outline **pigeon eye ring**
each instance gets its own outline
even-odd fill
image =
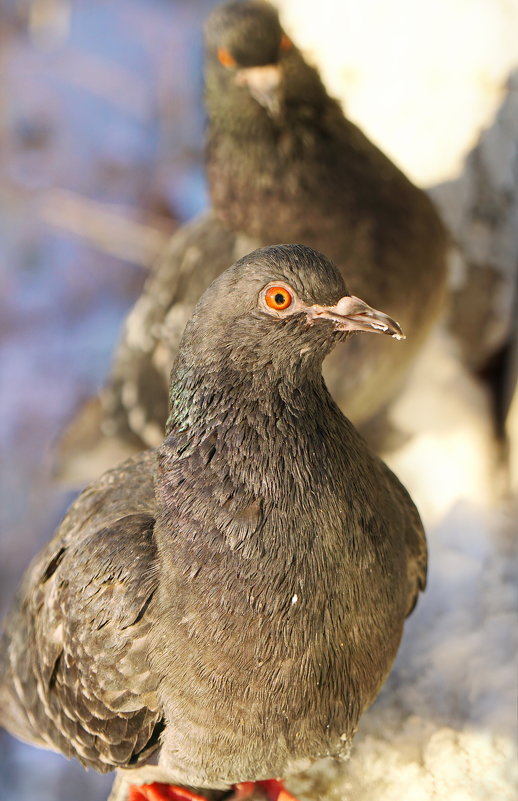
[[[232,68],[236,67],[237,62],[230,53],[228,49],[221,47],[217,48],[217,55],[218,59],[223,66],[227,68]]]
[[[264,302],[269,309],[276,311],[284,311],[288,309],[293,305],[295,298],[293,291],[287,284],[278,283],[269,285],[264,289],[261,295]]]

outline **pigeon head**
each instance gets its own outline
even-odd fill
[[[306,65],[299,52],[281,26],[276,9],[264,0],[248,0],[248,2],[232,2],[217,8],[209,17],[205,27],[207,103],[210,115],[214,113],[214,106],[229,112],[234,101],[238,101],[241,114],[248,108],[250,113],[267,113],[273,119],[279,117],[290,96],[297,92],[297,88],[306,93],[311,91],[311,84],[316,83],[318,93],[322,88],[316,72]]]
[[[403,337],[400,326],[385,314],[372,308],[363,301],[349,294],[338,270],[326,257],[310,248],[302,245],[277,245],[256,250],[237,262],[218,277],[202,296],[184,333],[179,358],[180,363],[200,366],[202,370],[232,369],[244,373],[266,369],[278,377],[300,369],[303,364],[319,368],[324,357],[334,346],[355,331],[387,334],[399,338]]]
[[[252,0],[248,2],[231,2],[218,7],[207,20],[205,31],[208,57],[216,58],[224,68],[251,68],[276,64],[281,60],[283,53],[291,48],[291,43],[281,27],[276,9],[268,3],[261,0]]]

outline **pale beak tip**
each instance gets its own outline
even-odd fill
[[[401,340],[405,340],[406,336],[402,330],[398,322],[390,318],[390,323],[387,327],[386,333],[389,334],[393,338],[399,341]]]
[[[378,327],[379,331],[397,340],[405,340],[406,336],[403,332],[398,322],[384,314],[374,310],[374,314],[373,317],[378,314],[378,319],[382,318],[377,326],[373,324],[373,328]]]

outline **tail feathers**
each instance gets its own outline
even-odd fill
[[[0,727],[4,728],[11,734],[19,739],[31,744],[43,747],[49,747],[35,731],[28,716],[16,692],[9,657],[7,637],[5,633],[0,638]]]
[[[6,686],[0,686],[0,726],[6,729],[10,734],[23,741],[33,745],[49,748],[48,744],[35,733],[26,714],[21,707],[12,696],[12,694]]]

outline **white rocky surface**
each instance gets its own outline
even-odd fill
[[[517,64],[518,4],[510,0],[423,0],[392,0],[389,4],[383,0],[320,0],[317,7],[312,0],[274,0],[282,13],[284,22],[298,43],[320,68],[330,91],[341,100],[349,116],[420,185],[429,186],[457,176],[466,155],[476,142],[480,131],[490,124],[502,100],[508,75]]]
[[[434,187],[431,193],[451,231],[454,247],[452,259],[450,325],[461,344],[463,358],[471,367],[480,368],[507,342],[512,339],[517,325],[516,314],[518,263],[518,68],[508,77],[502,103],[492,123],[482,132],[476,145],[466,158],[461,171],[457,178]]]

